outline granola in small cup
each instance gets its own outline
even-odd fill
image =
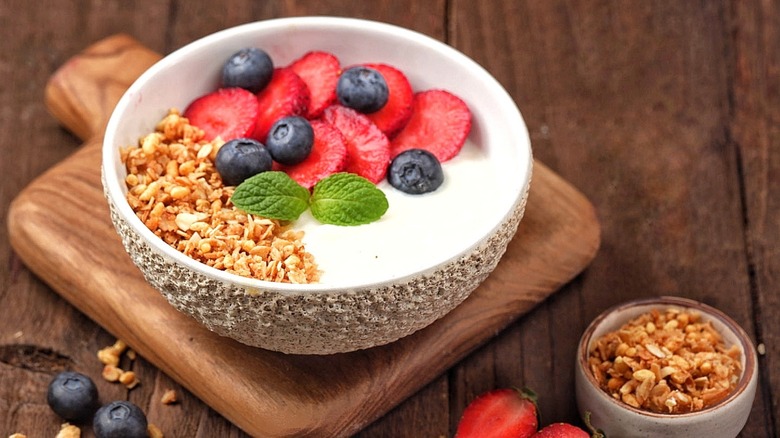
[[[714,405],[723,400],[735,389],[742,374],[741,349],[736,345],[727,346],[719,332],[695,310],[668,307],[653,309],[631,320],[616,330],[605,334],[593,341],[589,354],[588,363],[590,371],[600,387],[614,398],[636,408],[659,413],[678,414],[698,411]]]
[[[656,296],[627,301],[604,310],[584,330],[577,347],[575,373],[575,394],[578,411],[583,418],[587,415],[608,436],[686,438],[693,437],[738,436],[749,418],[758,388],[758,357],[753,341],[746,331],[727,314],[709,305],[683,297]]]

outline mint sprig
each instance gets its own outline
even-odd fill
[[[352,226],[370,223],[379,219],[387,210],[389,205],[385,195],[370,181],[355,174],[342,172],[333,174],[318,182],[314,187],[310,200],[310,206],[312,214],[317,220],[323,223],[345,226]]]
[[[277,171],[270,171],[257,174],[247,179],[237,186],[231,199],[235,206],[248,213],[257,215],[272,219],[285,220],[295,220],[307,209],[310,195],[308,190],[296,182],[285,173]]]
[[[277,171],[266,171],[249,178],[237,186],[231,200],[236,207],[248,213],[279,220],[296,220],[309,206],[315,219],[323,223],[344,226],[355,226],[373,222],[382,217],[389,207],[385,194],[367,179],[355,174],[345,172],[333,174],[319,181],[314,187],[312,193],[292,179],[286,173]]]

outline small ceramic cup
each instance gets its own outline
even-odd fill
[[[630,437],[663,437],[667,438],[684,437],[736,437],[746,423],[752,407],[756,391],[758,374],[756,351],[748,335],[738,324],[722,312],[710,306],[692,300],[675,297],[657,297],[632,301],[607,309],[589,325],[582,336],[577,351],[575,374],[576,396],[579,412],[584,417],[588,412],[593,426],[602,430],[609,438]],[[629,321],[653,309],[665,310],[669,308],[696,311],[720,333],[727,347],[737,345],[741,352],[742,374],[736,387],[726,398],[715,404],[695,412],[674,414],[658,413],[635,408],[611,396],[599,386],[588,364],[588,358],[591,347],[602,335],[616,330]]]

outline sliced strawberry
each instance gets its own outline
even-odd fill
[[[381,110],[368,114],[368,116],[388,137],[392,137],[405,126],[412,114],[412,106],[414,94],[411,86],[406,76],[399,70],[387,64],[375,63],[363,64],[378,71],[384,78],[388,86],[388,101]]]
[[[565,423],[554,423],[543,428],[533,435],[532,438],[589,438],[592,436],[585,431],[573,425]]]
[[[254,131],[259,109],[258,101],[254,94],[241,88],[221,88],[214,92],[202,96],[191,102],[182,115],[187,118],[191,124],[203,130],[206,140],[212,140],[220,136],[225,141],[250,136]]]
[[[269,84],[256,95],[259,105],[259,113],[253,135],[254,138],[264,143],[271,126],[280,118],[293,115],[305,115],[310,101],[310,94],[306,84],[291,68],[276,68]]]
[[[471,129],[471,114],[467,105],[458,97],[446,91],[433,89],[416,93],[414,97],[412,115],[405,127],[393,138],[391,146],[391,155],[394,156],[405,150],[413,148],[421,148],[433,153],[442,163],[456,156],[462,147]]]
[[[490,437],[495,438],[528,438],[537,431],[538,425],[537,409],[533,400],[520,391],[513,389],[497,389],[479,396],[468,405],[461,418],[454,438]]]
[[[341,132],[329,123],[321,120],[312,120],[311,125],[314,132],[314,142],[309,156],[302,162],[292,166],[283,166],[275,163],[274,169],[284,171],[294,180],[303,186],[310,189],[321,179],[331,174],[344,170],[347,160],[347,148],[345,140]]]
[[[385,135],[367,116],[349,108],[339,105],[331,105],[323,111],[323,120],[329,122],[343,134],[347,145],[347,164],[345,170],[362,176],[376,184],[384,179],[390,160],[390,144],[388,139]]]
[[[330,53],[321,51],[311,51],[295,61],[289,67],[306,83],[311,95],[311,99],[306,116],[309,120],[319,117],[324,109],[328,106],[336,102],[336,88],[341,70],[340,61],[336,56]]]

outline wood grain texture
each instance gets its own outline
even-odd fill
[[[105,126],[112,111],[122,93],[148,68],[162,56],[141,45],[127,35],[121,34],[110,37],[101,44],[94,44],[59,68],[47,84],[45,91],[45,103],[50,112],[69,130],[82,139],[88,139],[99,133]]]
[[[249,347],[215,335],[169,306],[146,282],[125,253],[111,225],[99,178],[101,137],[99,128],[112,108],[131,79],[131,72],[141,72],[158,58],[125,35],[102,40],[65,64],[51,79],[46,95],[54,113],[64,119],[75,132],[94,136],[79,151],[38,178],[16,198],[9,213],[9,232],[13,246],[26,265],[71,303],[234,423],[253,436],[337,436],[353,434],[405,399],[577,275],[595,257],[601,234],[592,206],[578,191],[539,162],[535,165],[533,187],[524,221],[495,272],[461,306],[431,326],[393,344],[354,353],[325,356],[286,355]],[[59,242],[56,254],[43,251],[52,240]],[[117,79],[113,72],[115,65],[122,65],[126,74]]]
[[[482,367],[505,370],[522,369],[522,374],[496,374],[493,382],[486,378],[476,391],[520,380],[548,397],[540,397],[540,409],[552,418],[570,418],[576,415],[576,405],[559,402],[570,396],[574,375],[567,371],[550,380],[547,368],[566,368],[577,339],[560,335],[570,328],[579,333],[604,308],[634,298],[665,294],[689,297],[725,310],[753,335],[755,330],[753,295],[750,284],[741,181],[737,149],[730,136],[731,92],[731,7],[723,2],[587,2],[541,1],[514,2],[509,0],[479,3],[462,1],[455,8],[453,45],[480,61],[509,89],[529,123],[536,156],[582,190],[596,207],[604,232],[602,249],[585,274],[503,336],[522,353],[514,357],[505,354],[504,338],[490,344],[489,350],[475,357],[486,364],[466,362],[455,370],[455,382],[464,382],[462,394],[456,386],[455,394],[469,400]],[[764,402],[757,400],[745,437],[762,430]],[[504,49],[514,54],[509,61],[503,58]],[[514,369],[509,361],[521,362]]]
[[[6,218],[11,202],[31,181],[75,151],[83,143],[47,113],[43,90],[53,72],[94,41],[118,33],[129,34],[156,53],[167,53],[212,31],[254,20],[307,14],[352,16],[389,22],[422,32],[464,51],[497,77],[517,102],[529,127],[536,157],[580,190],[594,204],[603,231],[601,248],[589,267],[560,290],[379,419],[356,434],[357,438],[451,437],[463,408],[479,393],[497,387],[526,385],[538,391],[543,422],[579,420],[573,396],[573,353],[578,336],[593,317],[609,305],[658,293],[677,294],[704,301],[733,315],[767,351],[760,358],[761,392],[741,437],[775,438],[780,430],[780,363],[777,280],[780,276],[778,166],[780,9],[774,1],[730,0],[719,2],[568,0],[300,0],[216,2],[212,0],[5,0],[0,8],[0,154],[0,385],[0,437],[23,431],[30,437],[54,436],[60,424],[41,396],[57,367],[65,366],[91,374],[105,400],[129,399],[143,407],[169,437],[244,437],[248,436],[142,357],[130,365],[140,375],[143,384],[130,392],[102,380],[94,351],[113,342],[113,336],[64,300],[25,266],[10,246]],[[161,406],[158,398],[168,387],[178,390],[182,402],[173,406]],[[58,241],[50,241],[47,251],[56,251]]]
[[[770,436],[777,436],[780,432],[777,422],[780,418],[780,398],[777,391],[771,389],[780,387],[780,353],[774,346],[780,345],[780,332],[774,310],[780,308],[780,296],[777,292],[777,280],[780,275],[780,254],[776,249],[780,243],[780,201],[776,195],[780,189],[780,156],[778,149],[780,142],[780,29],[777,25],[780,20],[780,8],[776,2],[738,2],[733,9],[735,22],[749,24],[738,28],[734,33],[735,68],[734,73],[734,116],[730,123],[731,140],[737,149],[743,190],[748,262],[756,324],[756,340],[768,350],[761,364],[761,378],[765,383],[758,394],[764,403],[756,405],[756,410],[763,409],[765,416],[772,420],[765,423]]]

